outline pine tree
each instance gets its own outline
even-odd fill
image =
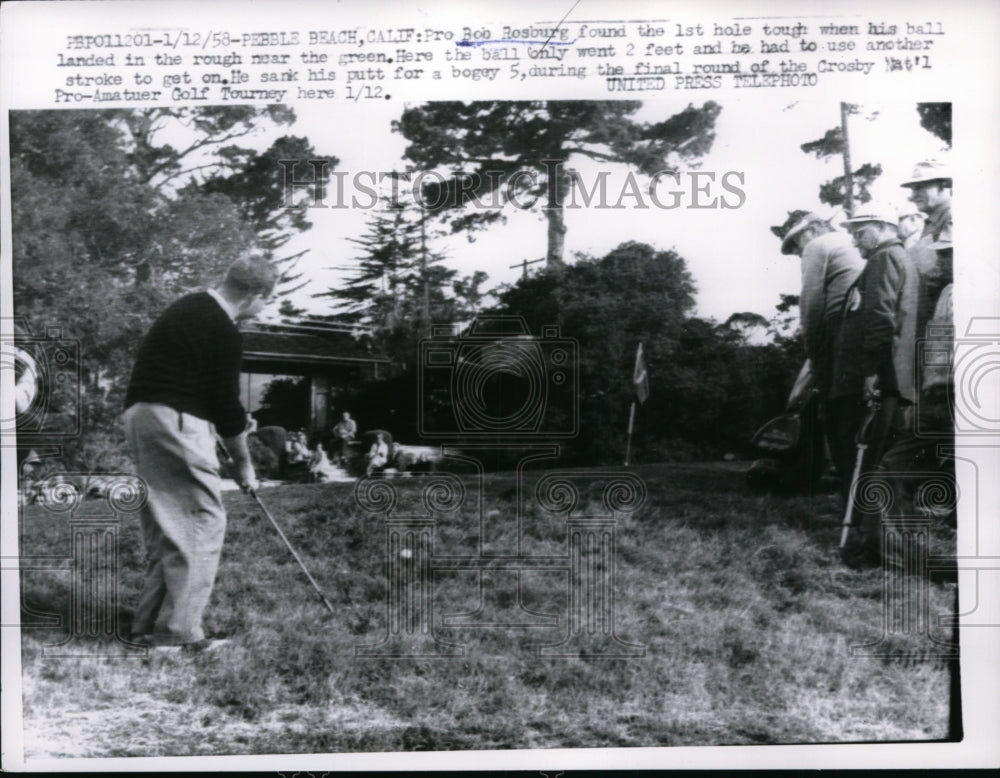
[[[433,214],[417,205],[411,195],[401,191],[381,198],[381,207],[369,220],[365,234],[351,240],[359,249],[355,264],[338,268],[350,272],[343,285],[315,296],[332,298],[343,307],[333,316],[338,321],[363,327],[371,333],[372,348],[390,357],[398,370],[405,370],[415,357],[418,339],[428,334],[432,324],[451,323],[469,316],[468,307],[478,305],[483,296],[479,289],[487,276],[482,271],[456,281],[457,271],[442,264],[446,257],[433,246],[444,235]]]
[[[503,101],[499,102],[435,102],[408,109],[392,127],[410,142],[404,156],[424,170],[446,169],[451,176],[442,183],[431,179],[424,183],[424,202],[444,212],[451,208],[461,213],[451,224],[454,231],[479,228],[502,220],[502,213],[497,207],[463,212],[462,208],[475,198],[485,202],[506,202],[515,197],[542,211],[548,223],[547,267],[562,265],[565,237],[564,205],[574,183],[567,165],[573,157],[628,165],[647,175],[676,168],[709,152],[713,143],[715,121],[722,108],[712,101],[699,108],[690,106],[661,122],[636,122],[632,117],[643,104],[637,101]]]

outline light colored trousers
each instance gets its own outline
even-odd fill
[[[138,403],[128,408],[124,416],[125,430],[137,472],[145,481],[149,500],[140,515],[147,560],[146,580],[133,620],[133,636],[148,635],[155,644],[178,644],[204,639],[202,617],[212,592],[224,540],[226,517],[220,494],[215,431],[210,422],[160,404]]]

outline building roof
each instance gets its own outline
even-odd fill
[[[314,368],[320,366],[345,366],[386,364],[389,360],[382,355],[370,353],[361,341],[352,336],[351,332],[298,325],[254,325],[253,329],[243,330],[243,361],[245,370],[281,365],[292,368]]]

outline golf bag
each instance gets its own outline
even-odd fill
[[[759,428],[750,441],[756,456],[746,474],[748,487],[755,491],[813,494],[825,466],[824,439],[819,409],[819,394],[809,361],[806,361],[799,373],[788,400],[783,414],[769,421]]]

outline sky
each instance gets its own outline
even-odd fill
[[[781,293],[799,293],[799,268],[797,258],[782,255],[769,226],[783,223],[790,209],[811,209],[828,218],[837,212],[818,201],[819,184],[843,173],[840,157],[821,161],[799,150],[801,144],[818,138],[841,121],[838,101],[763,100],[756,94],[753,100],[722,98],[713,150],[702,159],[698,170],[715,173],[717,183],[726,172],[742,173],[742,180],[729,178],[746,193],[745,203],[737,209],[690,209],[691,195],[686,193],[681,208],[669,210],[654,207],[638,209],[634,198],[624,200],[625,210],[582,208],[566,211],[566,259],[571,262],[575,251],[600,257],[627,239],[648,243],[658,249],[674,249],[684,258],[697,286],[696,314],[724,321],[734,312],[750,311],[771,318]],[[389,101],[360,109],[296,105],[297,122],[282,132],[308,137],[319,155],[332,154],[341,160],[334,170],[346,172],[348,181],[359,171],[405,170],[405,139],[390,130],[391,120],[399,118],[404,105]],[[872,188],[874,198],[903,205],[908,192],[897,185],[908,177],[917,161],[930,157],[948,159],[943,142],[921,128],[913,101],[888,104],[863,104],[849,122],[853,168],[866,162],[881,163],[885,172]],[[465,275],[481,269],[490,275],[484,289],[515,281],[522,269],[510,265],[545,256],[547,225],[541,214],[506,206],[507,223],[473,236],[455,235],[442,244],[450,265]],[[310,296],[336,285],[346,273],[329,268],[350,266],[357,261],[358,249],[348,239],[363,234],[370,209],[312,208],[309,217],[315,226],[288,243],[288,251],[310,250],[296,269],[312,280],[291,301],[317,315],[330,312],[330,301]],[[608,171],[609,200],[615,201],[628,176],[626,167],[570,162],[589,183],[600,170]],[[683,109],[690,100],[647,100],[635,119],[657,122]],[[714,184],[708,199],[721,195],[731,204],[736,198]],[[271,133],[264,133],[259,142],[270,142]]]

